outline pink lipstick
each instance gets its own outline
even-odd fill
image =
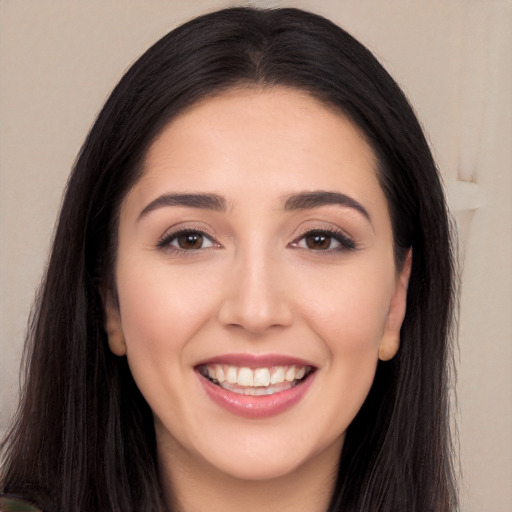
[[[196,372],[200,381],[208,396],[217,404],[234,414],[249,418],[264,418],[279,414],[291,407],[302,399],[308,391],[313,381],[315,369],[312,365],[303,360],[286,356],[264,355],[232,354],[213,358],[203,362],[195,367]]]

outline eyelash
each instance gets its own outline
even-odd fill
[[[220,246],[210,234],[202,230],[189,228],[187,229],[182,229],[175,232],[167,233],[158,241],[157,248],[176,252],[187,253],[195,252],[203,249],[210,248],[210,247],[204,247],[184,249],[184,248],[174,246],[171,244],[182,236],[197,236],[207,240],[212,244],[211,247],[220,247]]]
[[[291,244],[292,247],[296,248],[309,250],[318,253],[324,252],[328,253],[352,251],[357,249],[357,246],[355,242],[343,232],[333,229],[324,229],[313,229],[304,233]],[[311,236],[324,237],[330,239],[330,244],[333,240],[339,243],[339,246],[334,248],[318,249],[298,246],[300,242]]]
[[[317,253],[325,252],[327,253],[351,251],[358,249],[356,243],[344,233],[340,231],[332,229],[312,229],[304,233],[290,244],[291,247],[313,251]],[[165,234],[157,244],[158,248],[184,253],[190,253],[214,247],[221,247],[210,234],[198,229],[183,229],[178,231]],[[174,246],[171,244],[182,236],[196,236],[200,237],[204,240],[208,240],[211,245],[205,248],[202,243],[200,248],[190,248],[186,249],[181,247]],[[308,246],[304,247],[299,245],[303,240],[307,244],[306,238],[312,236],[329,238],[329,245],[331,245],[333,240],[340,245],[334,248],[329,247],[324,249],[314,248]]]

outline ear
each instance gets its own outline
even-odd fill
[[[104,327],[108,337],[108,341],[110,349],[116,356],[124,356],[126,353],[126,347],[124,335],[122,328],[121,317],[118,303],[112,291],[110,290],[102,293],[102,297],[104,306],[105,322]]]
[[[407,292],[412,263],[412,249],[409,249],[405,260],[399,274],[396,279],[395,290],[391,300],[387,319],[379,348],[379,359],[383,361],[387,361],[393,358],[396,354],[400,345],[400,331],[406,311]]]

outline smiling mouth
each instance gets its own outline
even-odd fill
[[[222,364],[207,364],[198,366],[199,373],[208,380],[219,387],[241,395],[260,396],[270,395],[291,389],[307,379],[313,373],[314,368],[310,366],[300,365],[293,365],[251,368]]]

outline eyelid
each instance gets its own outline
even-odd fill
[[[312,227],[305,230],[290,243],[290,246],[294,248],[304,249],[309,251],[321,253],[322,252],[327,253],[353,251],[357,249],[358,247],[356,243],[351,236],[347,235],[343,230],[333,227]],[[339,247],[326,249],[313,249],[305,247],[299,247],[297,244],[308,236],[313,234],[324,234],[333,238],[340,244]]]
[[[158,249],[167,250],[171,252],[192,253],[206,249],[219,248],[223,246],[218,242],[213,234],[209,230],[204,227],[190,226],[181,226],[176,228],[169,228],[159,239],[156,245]],[[199,234],[212,242],[212,246],[198,249],[184,249],[171,245],[171,242],[178,238],[181,235],[187,234],[189,233],[194,233]]]

